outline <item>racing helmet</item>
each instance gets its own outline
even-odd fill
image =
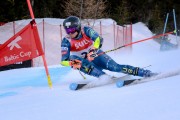
[[[81,30],[81,26],[80,19],[78,17],[74,16],[70,16],[66,18],[63,23],[63,26],[67,34],[73,33],[72,34],[76,32],[78,32],[78,35]]]

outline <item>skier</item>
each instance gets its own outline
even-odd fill
[[[128,65],[122,65],[115,62],[111,57],[106,54],[102,54],[98,56],[98,54],[104,52],[100,49],[103,43],[103,38],[99,36],[99,34],[90,27],[86,26],[82,28],[81,27],[80,19],[78,17],[74,16],[69,16],[64,20],[63,25],[64,28],[67,34],[67,36],[63,38],[61,45],[61,52],[62,54],[61,65],[66,66],[70,66],[75,69],[78,69],[84,73],[98,78],[101,79],[105,77],[106,79],[110,79],[110,76],[106,74],[103,70],[103,69],[115,72],[120,72],[131,75],[143,77],[149,77],[153,75],[153,73],[149,70],[145,70],[141,68]]]

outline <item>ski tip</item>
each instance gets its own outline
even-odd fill
[[[76,90],[78,86],[78,84],[76,83],[71,83],[69,87],[70,90]]]
[[[116,82],[116,86],[119,88],[123,86],[124,85],[124,81],[122,80],[120,80]]]

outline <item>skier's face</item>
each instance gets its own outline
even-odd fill
[[[69,28],[65,28],[66,32],[71,38],[75,38],[76,37],[78,33],[76,29],[76,27],[71,27]]]
[[[78,34],[77,30],[75,33],[70,33],[69,35],[71,38],[75,38]]]

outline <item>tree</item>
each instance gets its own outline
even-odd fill
[[[29,14],[28,7],[27,8],[27,3],[23,0],[1,0],[0,3],[0,22],[6,22],[22,19],[27,18],[27,14]]]
[[[118,24],[119,24],[123,25],[129,23],[130,21],[131,23],[130,18],[132,15],[130,13],[130,5],[128,5],[127,0],[122,0],[119,6],[117,6],[116,10],[115,8],[116,12],[117,13],[115,13],[113,18],[115,18]]]
[[[159,7],[156,3],[154,10],[153,8],[152,13],[149,21],[148,22],[148,27],[155,33],[162,33],[164,24],[163,18],[161,16],[161,12]]]
[[[101,0],[95,1],[97,0],[67,0],[63,6],[62,6],[65,10],[65,15],[68,16],[72,15],[77,16],[81,18],[86,19],[101,18],[106,16],[105,9],[106,11],[106,1]]]
[[[65,4],[65,1],[63,0],[56,0],[54,3],[52,10],[53,14],[51,15],[55,18],[64,18],[65,17],[65,13],[61,11],[63,11],[66,10],[61,6]]]
[[[34,4],[33,7],[34,13],[36,17],[43,17],[41,18],[48,17],[52,17],[53,13],[52,14],[54,3],[57,1],[55,0],[34,0]]]

